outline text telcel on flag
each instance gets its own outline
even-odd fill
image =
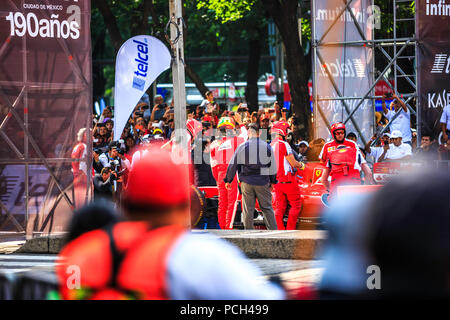
[[[159,75],[170,67],[171,56],[169,51],[165,45],[158,39],[150,36],[140,35],[129,39],[123,44],[118,53],[116,59],[115,94],[114,119],[115,117],[114,132],[115,141],[119,139],[126,124],[135,106],[145,92]]]

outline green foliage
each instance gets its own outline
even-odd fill
[[[249,0],[251,1],[243,0],[199,0],[197,3],[197,9],[205,8],[215,13],[215,18],[222,21],[224,23],[231,21],[235,21],[240,19],[244,17],[246,13],[250,12],[256,0]]]

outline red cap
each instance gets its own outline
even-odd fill
[[[186,123],[187,130],[188,130],[192,137],[196,137],[202,130],[202,123],[194,119],[188,119]]]
[[[190,195],[189,188],[188,165],[174,163],[169,152],[152,146],[143,156],[134,163],[128,177],[127,187],[123,193],[123,199],[130,204],[140,206],[150,205],[157,206],[170,207],[180,205],[187,202]]]
[[[286,121],[282,120],[283,121],[278,121],[276,124],[275,123],[271,129],[271,132],[274,133],[281,134],[279,135],[285,136],[287,135],[287,131],[290,126],[289,125]]]

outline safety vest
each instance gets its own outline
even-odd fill
[[[152,230],[145,222],[122,222],[113,226],[85,233],[65,246],[60,254],[64,263],[57,266],[56,271],[60,285],[60,292],[63,299],[76,300],[109,300],[142,299],[159,300],[168,299],[167,276],[167,265],[168,257],[174,244],[181,236],[187,232],[185,228],[174,225],[159,227]],[[72,270],[70,266],[75,266],[80,269]],[[79,276],[78,283],[75,277]]]
[[[330,174],[332,177],[336,175],[343,176],[350,178],[357,177],[359,178],[359,171],[356,169],[354,169],[355,163],[357,160],[357,149],[350,147],[346,146],[337,149],[334,151],[329,153],[329,162],[331,167]]]

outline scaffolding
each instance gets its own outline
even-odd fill
[[[344,123],[352,122],[362,142],[367,143],[358,124],[354,118],[354,114],[361,106],[365,100],[372,100],[373,107],[375,113],[375,99],[381,99],[383,96],[376,96],[374,90],[377,83],[382,80],[400,97],[410,111],[412,115],[416,116],[417,139],[420,139],[420,130],[418,130],[420,122],[420,113],[416,111],[416,106],[415,102],[418,95],[416,76],[416,69],[417,45],[415,34],[408,34],[407,30],[414,30],[416,18],[414,1],[408,0],[392,0],[393,30],[393,37],[386,39],[374,39],[375,32],[372,28],[372,40],[368,40],[350,7],[354,0],[342,0],[343,9],[336,16],[333,22],[320,39],[316,41],[315,20],[315,1],[311,1],[312,10],[311,19],[313,27],[313,37],[312,41],[313,55],[313,65],[315,69],[317,60],[321,65],[325,64],[319,51],[320,47],[335,46],[346,48],[354,46],[364,46],[373,50],[373,59],[372,86],[363,94],[356,97],[343,96],[336,84],[330,70],[326,68],[327,75],[335,90],[337,97],[318,97],[317,88],[318,84],[314,75],[313,80],[313,97],[315,122],[318,116],[322,117],[326,126],[330,129],[330,124],[319,104],[320,101],[336,100],[341,103],[347,114]],[[351,18],[362,39],[355,41],[329,42],[322,41],[333,28],[342,15]],[[410,16],[398,16],[400,9],[405,6],[414,7],[414,13]],[[394,119],[398,117],[402,109],[400,109],[382,131],[388,130]],[[371,5],[374,15],[382,13],[377,12],[377,1],[372,0]],[[412,73],[407,74],[405,64],[413,62]],[[355,107],[350,108],[346,100],[359,100]],[[375,64],[382,65],[386,64],[382,71],[375,71]],[[391,72],[394,84],[391,84],[387,77]],[[406,23],[413,23],[412,28],[405,28]],[[378,57],[385,61],[374,60]],[[380,136],[372,144],[376,144]],[[316,76],[317,70],[312,71]],[[408,10],[401,10],[401,12],[408,12]],[[373,121],[376,127],[374,116]]]
[[[71,170],[71,165],[75,162],[86,164],[87,172],[91,169],[92,145],[91,139],[87,139],[87,153],[85,157],[76,159],[71,157],[72,148],[76,142],[77,131],[83,127],[89,137],[92,124],[90,106],[92,95],[90,56],[90,36],[82,36],[77,43],[78,47],[74,50],[74,44],[65,39],[46,40],[46,46],[37,43],[26,35],[20,38],[9,36],[0,47],[0,70],[4,75],[0,80],[0,151],[0,236],[34,236],[61,230],[70,215],[66,209],[73,209],[75,205],[75,193]],[[78,3],[85,9],[80,27],[89,32],[90,14],[90,3],[86,1]],[[90,199],[91,174],[88,174],[85,183],[85,201]],[[21,6],[11,1],[3,8],[22,14]],[[39,193],[33,186],[31,178],[39,180]],[[50,18],[51,12],[43,11],[44,18]],[[64,217],[55,217],[60,213],[64,213]],[[0,32],[3,41],[6,33]],[[6,15],[2,8],[1,15]],[[15,193],[19,188],[21,192]]]

